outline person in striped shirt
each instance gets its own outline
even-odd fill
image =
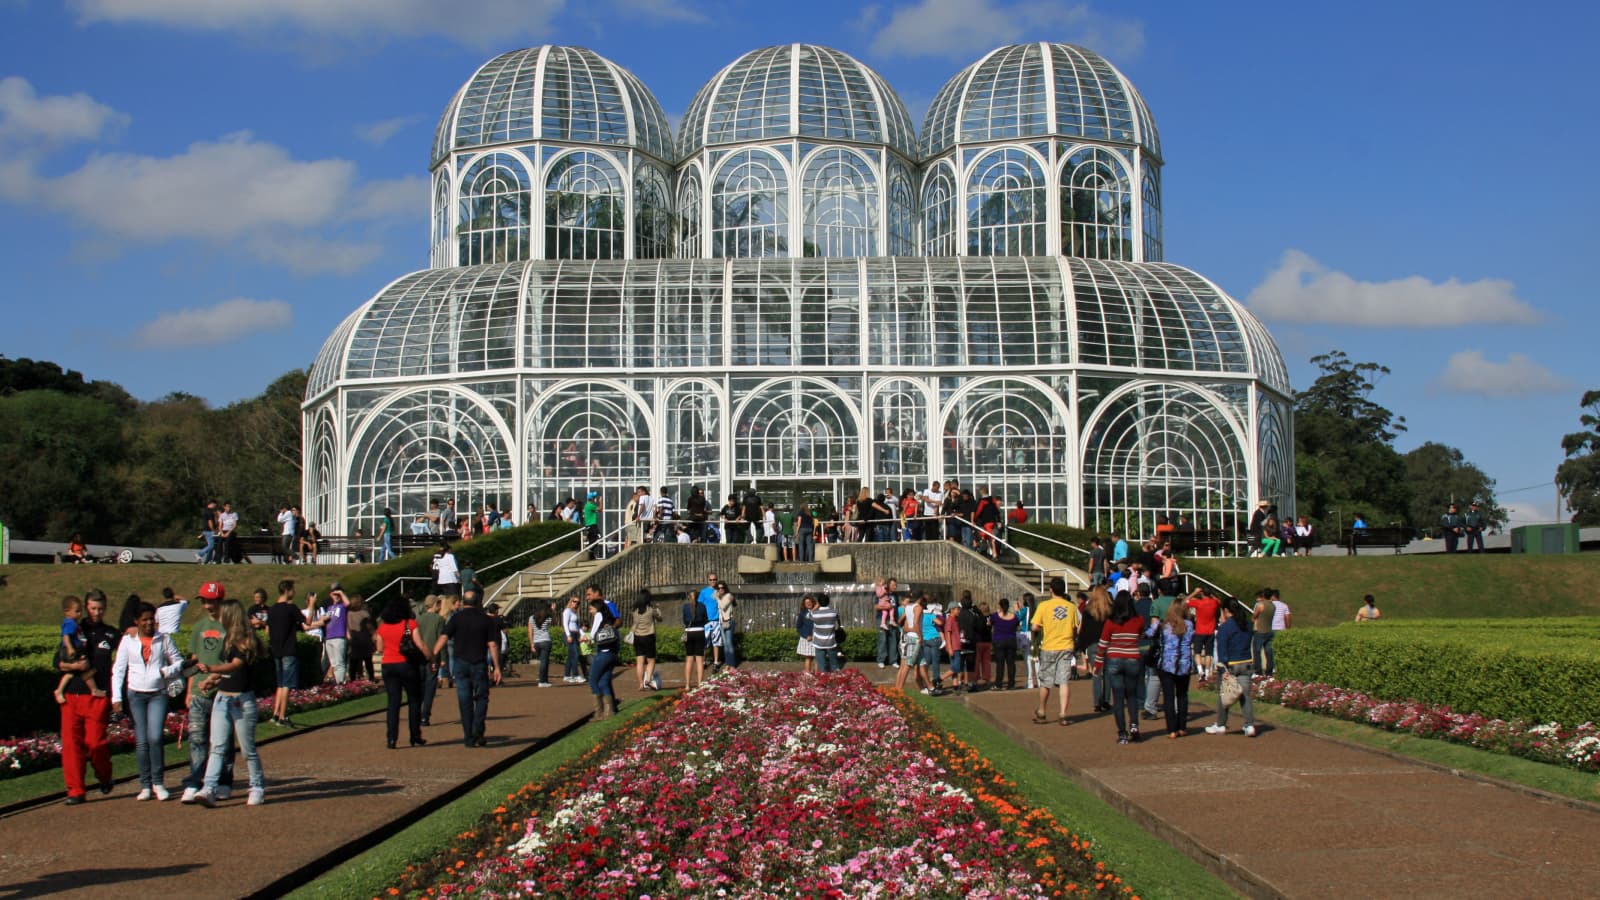
[[[824,594],[817,598],[817,608],[811,612],[812,628],[812,643],[816,651],[817,669],[819,673],[838,671],[841,667],[838,643],[839,617],[837,610],[832,607],[830,598]]]

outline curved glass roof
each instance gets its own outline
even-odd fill
[[[634,74],[583,47],[546,45],[502,54],[485,63],[452,98],[438,124],[430,162],[431,169],[456,150],[544,139],[631,147],[672,162],[672,132],[659,102]]]
[[[699,91],[688,108],[679,137],[679,158],[686,158],[706,146],[793,137],[887,144],[909,158],[916,158],[916,134],[902,100],[876,72],[849,55],[826,47],[796,43],[750,51],[726,66]]]
[[[1159,136],[1146,103],[1131,82],[1107,60],[1092,51],[1075,45],[1042,42],[998,47],[951,79],[937,94],[924,121],[920,145],[922,159],[928,159],[959,143],[1026,138],[1053,135],[1141,145],[1160,159]]]
[[[893,346],[893,356],[871,364],[965,371],[981,366],[1044,367],[1176,377],[1214,375],[1251,377],[1287,397],[1291,392],[1283,359],[1265,330],[1244,308],[1198,274],[1176,265],[1041,257],[956,257],[937,258],[540,261],[419,271],[393,282],[337,328],[313,367],[308,400],[343,380],[439,378],[515,370],[713,371],[788,365],[819,372],[862,371],[859,349],[864,327],[873,346]],[[827,322],[825,348],[806,325]],[[723,329],[733,329],[732,350],[723,351]]]

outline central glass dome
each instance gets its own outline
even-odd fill
[[[700,90],[688,108],[680,133],[679,158],[686,158],[708,146],[794,137],[888,145],[910,160],[916,157],[915,131],[902,100],[875,71],[847,54],[827,47],[796,43],[750,51],[725,67]]]

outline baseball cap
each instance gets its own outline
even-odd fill
[[[197,594],[200,599],[205,600],[220,600],[225,599],[225,590],[223,584],[216,582],[206,582],[198,589]]]

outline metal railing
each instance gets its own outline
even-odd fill
[[[1019,526],[1012,526],[1009,530],[1014,533],[1024,535],[1037,540],[1060,546],[1081,554],[1088,558],[1092,557],[1091,551],[1026,529]]]
[[[545,582],[545,591],[547,596],[554,596],[554,585],[559,575],[564,577],[563,571],[575,564],[588,561],[592,558],[585,555],[583,551],[596,544],[584,544],[580,536],[580,549],[547,572],[541,573],[529,573],[525,571],[518,571],[515,576],[502,581],[485,600],[485,606],[492,602],[514,581],[516,586],[515,591],[519,599],[524,594],[526,578],[542,578]],[[627,523],[603,535],[596,543],[602,547],[608,546],[634,523]],[[555,542],[551,541],[525,552],[501,561],[498,565],[526,555]],[[560,539],[565,539],[571,535],[565,535]],[[485,567],[484,571],[492,567]]]
[[[365,598],[367,606],[374,609],[379,608],[376,604],[377,599],[388,590],[407,581],[421,581],[432,584],[433,578],[422,576],[398,576]]]
[[[972,522],[958,516],[951,516],[950,519],[961,523],[972,529],[973,543],[980,541],[992,541],[997,545],[1005,547],[1017,556],[1018,560],[1038,570],[1040,579],[1039,588],[1042,594],[1048,590],[1047,583],[1050,576],[1057,574],[1069,576],[1085,589],[1089,586],[1089,580],[1072,567],[1050,568],[1041,565],[1030,557],[1024,555],[1022,550],[995,534],[988,533]],[[1027,534],[1032,534],[1013,527],[1012,531]],[[1058,541],[1053,541],[1064,546],[1071,547]]]

